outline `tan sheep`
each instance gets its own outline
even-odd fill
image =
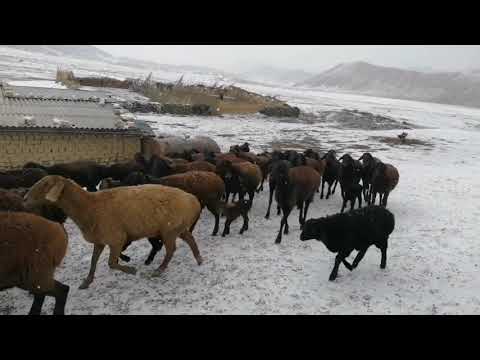
[[[189,245],[199,265],[203,262],[196,243],[190,231],[196,223],[200,215],[201,207],[196,197],[180,189],[158,185],[146,185],[131,187],[120,187],[93,193],[86,192],[74,182],[60,176],[47,176],[32,187],[25,197],[26,204],[48,201],[61,208],[79,227],[86,241],[94,244],[94,249],[92,257],[90,271],[80,288],[85,289],[93,282],[96,266],[99,258],[106,245],[110,248],[109,267],[130,274],[136,274],[135,268],[118,264],[118,259],[125,244],[144,238],[154,238],[161,239],[165,245],[166,253],[164,260],[155,273],[157,275],[166,269],[176,248],[176,240],[179,236]]]
[[[69,287],[55,280],[54,275],[55,270],[61,263],[66,253],[68,244],[68,238],[67,234],[61,225],[32,214],[20,212],[1,212],[0,213],[0,290],[16,287],[32,292],[35,296],[29,315],[40,315],[45,296],[55,297],[54,315],[63,315],[68,294]]]

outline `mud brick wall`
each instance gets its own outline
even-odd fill
[[[141,152],[141,141],[140,137],[111,134],[70,134],[48,133],[32,133],[16,132],[0,133],[0,170],[13,170],[22,168],[24,164],[30,161],[36,162],[46,166],[55,164],[81,160],[88,160],[103,164],[110,164],[123,161],[131,160],[136,152]]]

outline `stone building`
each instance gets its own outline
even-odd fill
[[[101,164],[110,164],[132,159],[135,153],[142,151],[142,140],[145,136],[150,137],[153,133],[147,124],[131,119],[127,121],[116,115],[114,105],[100,97],[103,94],[87,91],[24,87],[13,87],[0,83],[0,170],[13,170],[21,168],[27,162],[32,161],[45,165],[82,160],[94,161]]]

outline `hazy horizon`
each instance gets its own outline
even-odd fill
[[[244,71],[253,66],[268,66],[317,73],[340,63],[358,61],[364,61],[378,65],[410,69],[422,69],[438,71],[461,71],[480,67],[480,46],[475,45],[330,45],[94,45],[98,48],[116,56],[123,56],[167,64],[207,66],[227,71]]]

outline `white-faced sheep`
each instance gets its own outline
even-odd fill
[[[166,269],[176,248],[176,240],[179,236],[189,245],[199,265],[203,262],[190,230],[198,220],[201,209],[200,204],[195,196],[179,189],[158,185],[145,185],[133,187],[122,187],[91,193],[85,191],[76,183],[60,176],[47,176],[32,187],[25,197],[26,204],[48,201],[61,208],[79,227],[86,241],[95,244],[89,274],[80,287],[82,289],[87,288],[93,282],[97,262],[106,245],[111,249],[108,263],[111,268],[130,274],[136,274],[135,268],[118,264],[118,259],[125,244],[144,238],[160,238],[166,247],[166,256],[155,274],[162,272]]]
[[[395,226],[395,222],[394,215],[385,208],[378,206],[369,206],[344,214],[338,214],[317,219],[311,219],[306,222],[300,237],[302,241],[313,239],[323,242],[329,251],[337,253],[334,266],[329,278],[330,281],[336,280],[340,263],[343,263],[350,271],[354,269],[362,259],[370,246],[374,245],[381,250],[381,261],[380,268],[386,268],[388,239]],[[346,260],[353,250],[357,250],[358,253],[351,266]]]
[[[69,291],[69,287],[54,279],[55,270],[61,263],[66,253],[68,244],[68,238],[67,234],[61,225],[32,214],[19,212],[0,212],[0,290],[5,290],[14,287],[29,291],[34,294],[34,300],[29,315],[40,315],[45,296],[51,296],[55,298],[54,315],[63,315]]]

